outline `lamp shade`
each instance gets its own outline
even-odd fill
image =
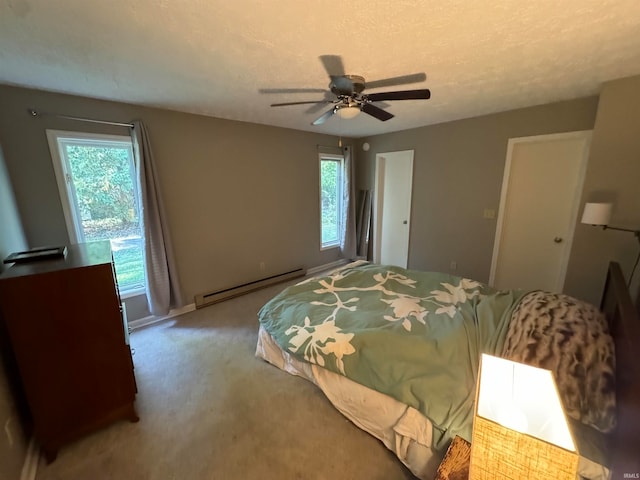
[[[336,113],[338,116],[344,119],[350,119],[356,117],[360,112],[360,108],[357,106],[338,106]]]
[[[584,209],[581,223],[593,225],[601,225],[605,226],[609,224],[612,210],[612,203],[586,203]]]
[[[551,371],[534,367],[483,354],[476,398],[476,407],[471,445],[470,480],[508,479],[575,480],[578,462],[578,455],[562,406]]]

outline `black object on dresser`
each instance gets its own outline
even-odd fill
[[[119,419],[139,420],[134,407],[136,388],[131,352],[126,337],[127,327],[120,300],[109,241],[69,245],[66,257],[14,265],[0,276],[0,319],[14,358],[18,376],[33,423],[34,435],[49,462],[54,460],[61,445]]]

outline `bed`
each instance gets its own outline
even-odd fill
[[[259,314],[260,326],[256,355],[283,370],[314,382],[340,412],[361,428],[378,438],[419,478],[432,479],[448,445],[456,435],[471,441],[474,394],[480,353],[488,353],[553,369],[581,452],[580,475],[592,479],[616,477],[621,472],[640,472],[633,450],[638,429],[638,373],[631,354],[635,338],[640,339],[639,325],[618,265],[611,264],[602,305],[607,320],[597,308],[566,296],[541,292],[499,291],[479,282],[450,275],[414,271],[360,261],[346,265],[326,275],[310,278],[285,289],[262,308]]]

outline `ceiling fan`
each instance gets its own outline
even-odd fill
[[[322,55],[320,59],[330,78],[329,91],[322,89],[306,88],[260,89],[260,93],[324,93],[326,98],[318,100],[277,103],[270,104],[274,107],[309,104],[314,104],[306,112],[313,112],[320,109],[323,105],[332,104],[331,108],[313,121],[311,125],[321,125],[335,114],[343,118],[353,118],[361,112],[368,114],[382,121],[387,121],[395,116],[382,108],[384,104],[376,105],[372,102],[379,102],[401,100],[425,100],[430,98],[430,91],[426,89],[395,91],[365,94],[365,88],[369,89],[414,83],[426,80],[426,73],[419,73],[406,75],[374,81],[366,83],[363,76],[345,74],[341,57],[336,55]]]

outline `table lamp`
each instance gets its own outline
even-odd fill
[[[534,367],[489,355],[483,354],[482,358],[476,395],[474,422],[471,446],[470,480],[499,479],[576,480],[578,454],[562,406],[552,372],[544,369]]]

